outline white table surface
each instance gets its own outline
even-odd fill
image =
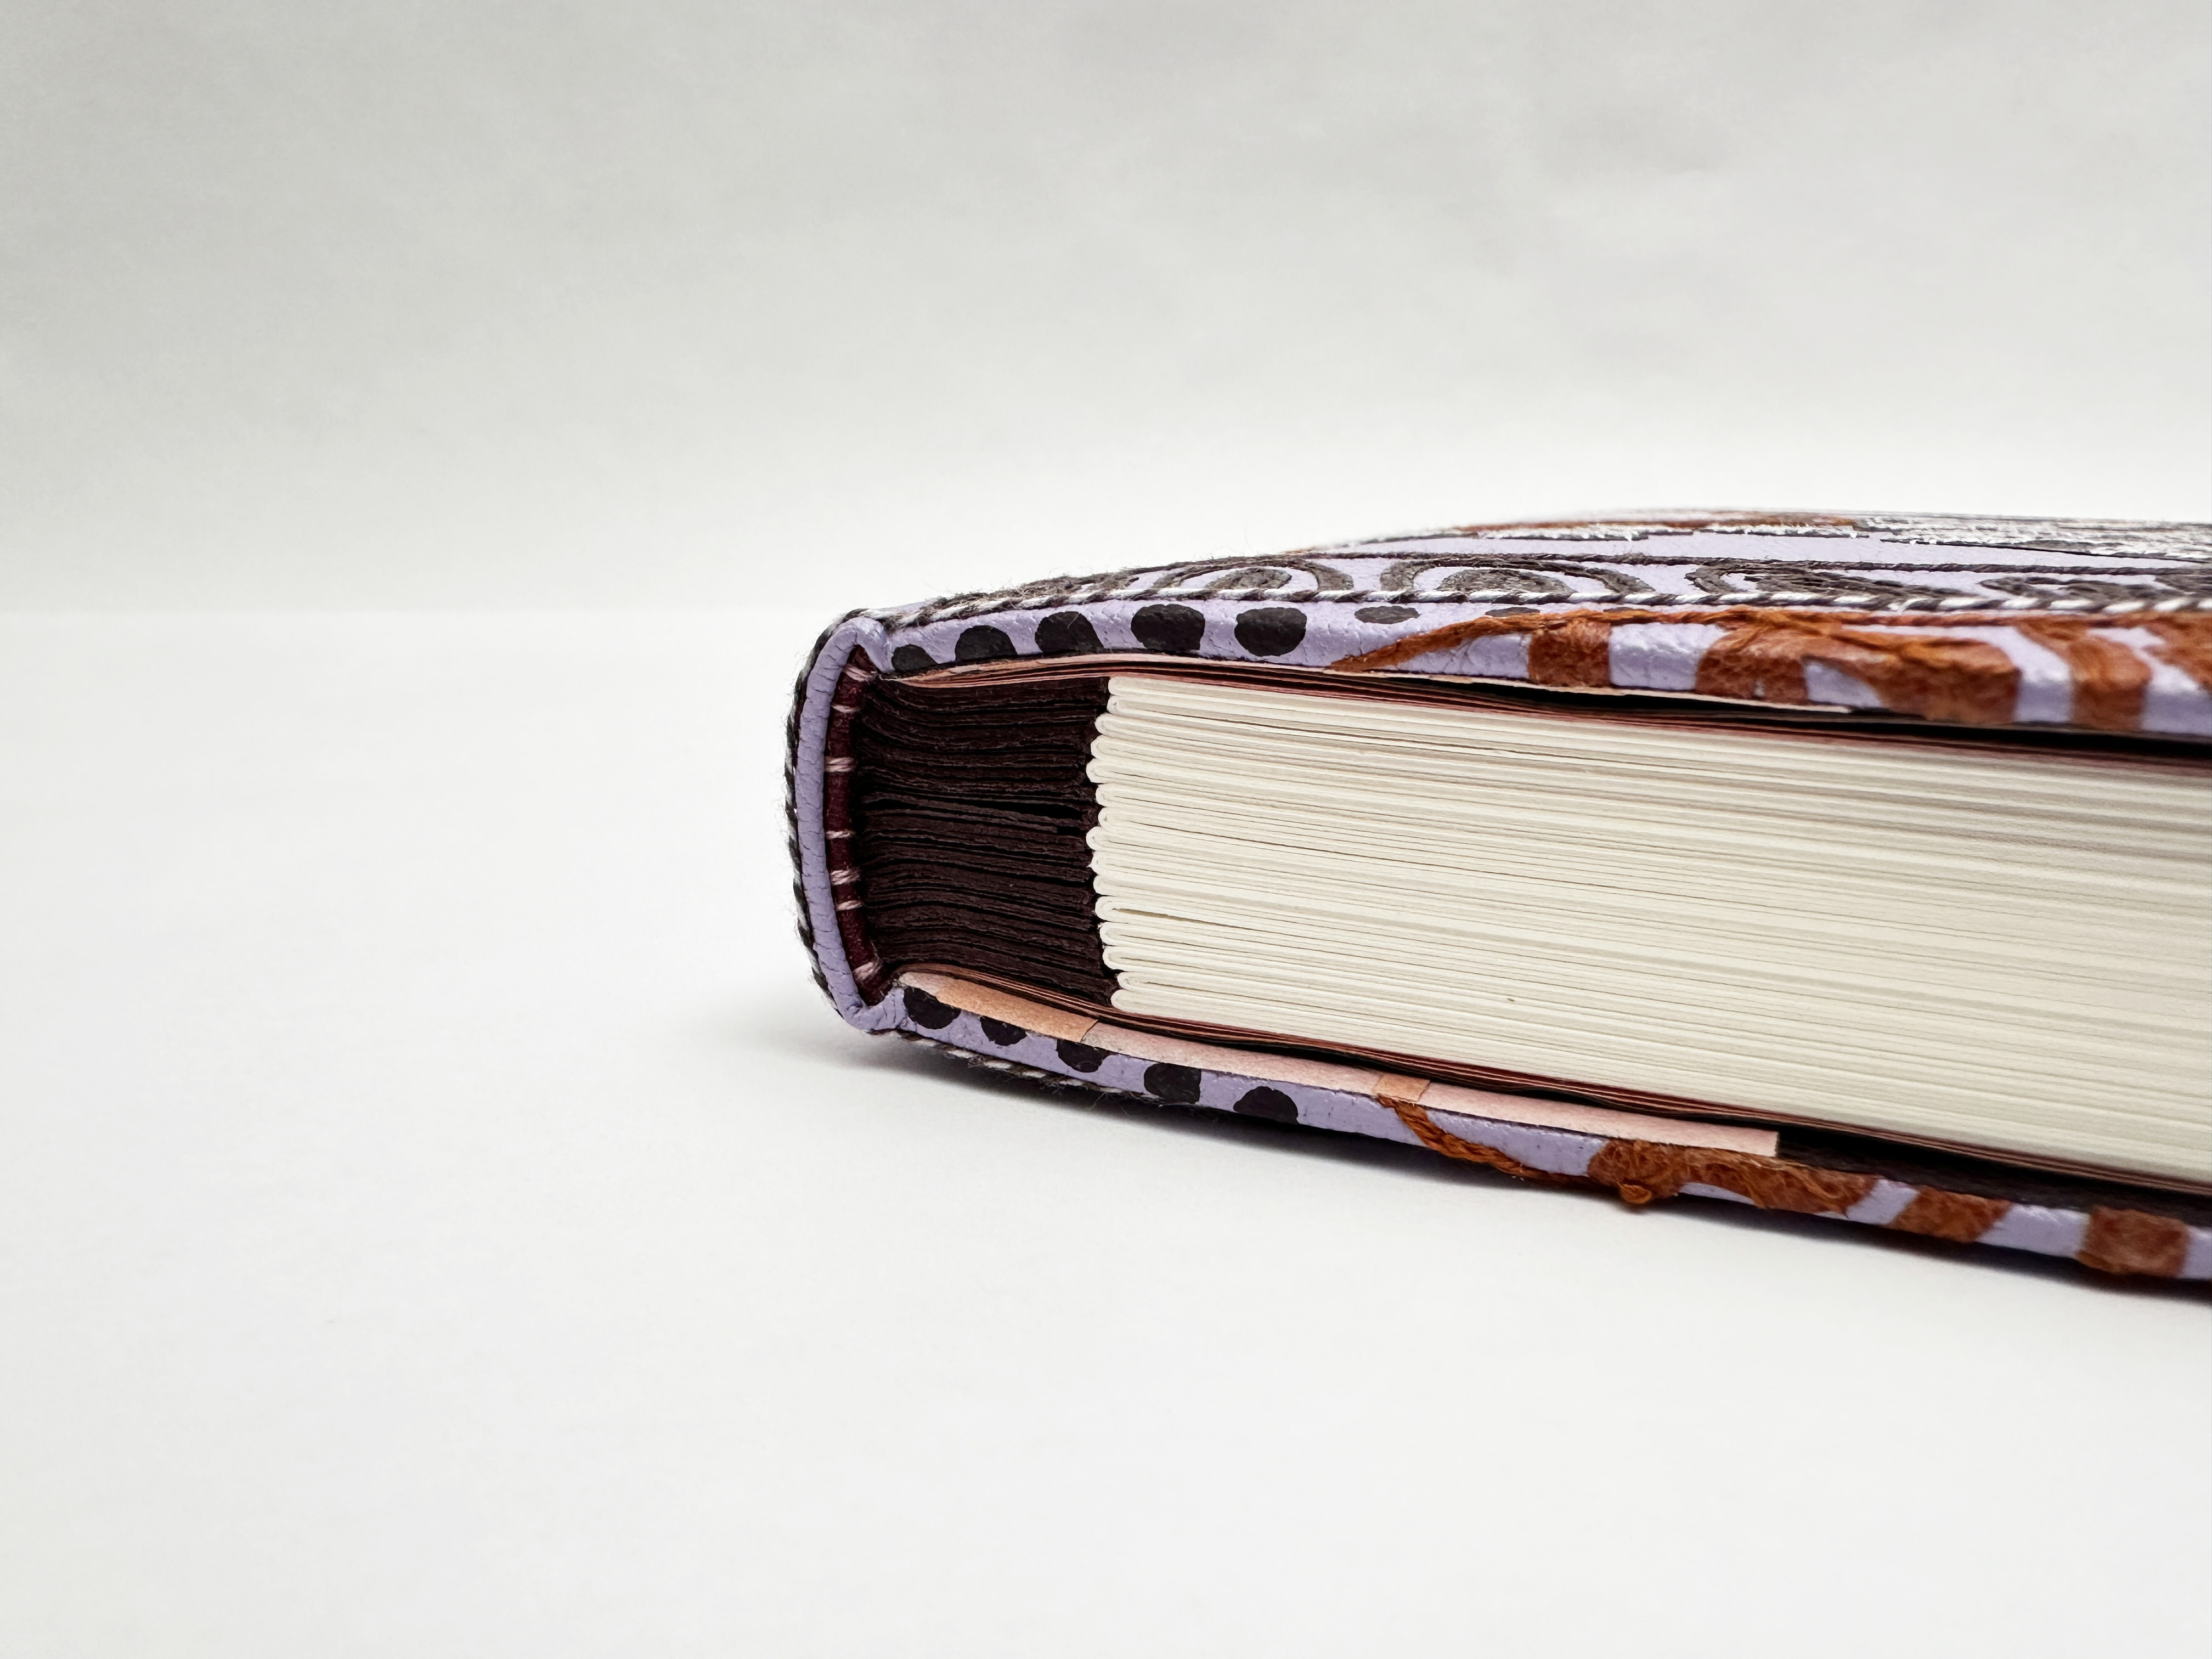
[[[790,925],[778,781],[784,695],[818,617],[781,613],[0,620],[0,1651],[11,1656],[592,1655],[2191,1654],[2212,1642],[2212,1326],[2203,1298],[1688,1202],[1639,1213],[1314,1133],[1070,1101],[842,1028],[811,985]]]

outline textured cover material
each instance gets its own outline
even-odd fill
[[[1705,1195],[2075,1259],[2113,1271],[2212,1279],[2212,1230],[2151,1211],[2031,1205],[1728,1150],[1690,1148],[1428,1106],[1414,1079],[1332,1089],[1269,1074],[1267,1056],[1223,1048],[1214,1066],[1146,1059],[1140,1034],[1102,1026],[1079,1040],[961,1006],[924,984],[896,982],[871,950],[852,853],[853,721],[867,678],[964,663],[1133,652],[1381,674],[1468,676],[1550,687],[1696,693],[1783,706],[1826,704],[1967,725],[2212,738],[2212,526],[1884,516],[1685,514],[1539,525],[1478,526],[1307,550],[1271,560],[1221,559],[1049,581],[848,616],[826,632],[797,686],[790,729],[789,809],[802,928],[823,989],[848,1022],[945,1046],[976,1062],[1060,1081],[1404,1140],[1523,1176],[1608,1185],[1630,1200]]]

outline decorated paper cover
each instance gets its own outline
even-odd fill
[[[977,1065],[1057,1084],[1395,1140],[1533,1180],[1609,1189],[1635,1204],[1677,1196],[1719,1200],[2075,1260],[2115,1273],[2212,1279],[2212,1206],[2199,1197],[2007,1172],[1937,1158],[1913,1163],[1778,1152],[1774,1137],[1737,1125],[1672,1121],[1341,1062],[1149,1032],[963,975],[889,969],[871,941],[866,893],[852,855],[855,718],[870,683],[963,665],[1146,654],[1365,676],[1451,677],[1494,684],[1723,698],[1776,710],[1863,709],[1954,728],[2105,733],[2201,749],[2212,726],[2212,526],[1882,515],[1676,514],[1466,527],[1304,550],[1267,560],[1224,558],[1046,581],[848,615],[823,635],[798,685],[790,725],[788,801],[801,929],[823,990],[852,1025],[938,1046]]]

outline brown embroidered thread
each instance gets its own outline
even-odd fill
[[[2087,1266],[2113,1273],[2172,1277],[2181,1273],[2189,1248],[2190,1231],[2183,1221],[2140,1212],[2098,1206],[2091,1211],[2087,1228],[2075,1259]]]
[[[1587,615],[1571,615],[1558,628],[1532,631],[1528,641],[1528,677],[1537,684],[1565,687],[1609,685],[1611,625]]]
[[[2124,641],[2108,636],[2113,628],[2143,627],[2157,635],[2160,656],[2212,689],[2212,618],[2163,617],[2142,620],[1996,614],[1919,617],[1870,612],[1820,614],[1761,607],[1734,606],[1664,612],[1628,608],[1486,616],[1417,634],[1331,665],[1342,672],[1375,672],[1487,637],[1520,633],[1529,637],[1529,680],[1561,688],[1610,685],[1610,630],[1620,623],[1661,621],[1715,623],[1726,630],[1700,660],[1694,689],[1705,694],[1790,703],[1806,702],[1805,665],[1816,661],[1861,679],[1893,710],[1966,724],[1999,724],[2013,718],[2019,672],[2000,648],[1982,640],[1916,637],[1905,629],[2008,626],[2063,656],[2076,680],[2076,722],[2105,729],[2130,730],[2140,724],[2142,688],[2148,684],[2149,668]]]
[[[1694,1183],[1723,1188],[1747,1199],[1759,1207],[1813,1214],[1841,1212],[1863,1199],[1875,1188],[1875,1176],[1812,1168],[1780,1160],[1717,1150],[1665,1146],[1635,1140],[1613,1140],[1602,1146],[1588,1166],[1589,1179],[1614,1188],[1625,1200],[1635,1205],[1677,1195],[1685,1185]]]
[[[2190,1233],[2185,1223],[2139,1212],[2100,1208],[2092,1212],[2087,1235],[2075,1259],[2084,1265],[2107,1272],[2171,1277],[2178,1275],[2185,1263]],[[1583,1184],[1573,1178],[1533,1169],[1498,1151],[1443,1132],[1417,1105],[1379,1096],[1432,1151],[1525,1177],[1567,1184]],[[1132,1092],[969,1050],[908,1030],[894,1027],[894,1036],[949,1054],[977,1067],[1018,1075],[1057,1087],[1121,1095]],[[1842,1207],[1852,1188],[1848,1185],[1812,1194],[1805,1205],[1775,1203],[1765,1206],[1813,1212],[1810,1202],[1830,1201]],[[2008,1208],[2005,1202],[1923,1188],[1906,1213],[1930,1198]],[[1638,1184],[1622,1187],[1620,1194],[1632,1203],[1646,1203],[1657,1194]],[[1846,1176],[1838,1172],[1805,1170],[1799,1172],[1846,1184],[1867,1178]],[[1599,1157],[1617,1148],[1643,1147],[1645,1152],[1668,1151],[1645,1143],[1611,1141]],[[1741,1156],[1707,1152],[1708,1158]],[[1694,1177],[1717,1185],[1707,1174]]]
[[[1700,1184],[1734,1192],[1759,1207],[1808,1214],[1841,1214],[1869,1196],[1878,1178],[1717,1150],[1674,1147],[1633,1140],[1608,1140],[1592,1158],[1583,1179],[1540,1170],[1500,1150],[1447,1132],[1416,1102],[1396,1097],[1385,1088],[1376,1094],[1429,1150],[1457,1160],[1474,1163],[1519,1178],[1562,1184],[1612,1185],[1625,1201],[1638,1206],[1677,1196],[1686,1185]],[[2173,1277],[2182,1271],[2191,1238],[2185,1223],[2140,1212],[2094,1208],[2077,1261],[2112,1273]],[[2011,1201],[1923,1187],[1889,1228],[1962,1243],[1975,1243],[2013,1207]]]
[[[2206,628],[2203,618],[2160,617],[2136,623],[2154,635],[2159,642],[2150,648],[2157,657],[2185,673],[2200,686],[2212,690],[2212,629]]]
[[[1960,1243],[1976,1242],[2012,1207],[2009,1201],[1924,1187],[1888,1225],[1891,1229]]]
[[[1425,1146],[1448,1158],[1481,1164],[1520,1178],[1564,1184],[1577,1184],[1578,1178],[1539,1169],[1525,1164],[1498,1149],[1455,1135],[1437,1125],[1425,1109],[1418,1103],[1378,1094],[1377,1100],[1394,1112]]]
[[[1698,1184],[1733,1192],[1759,1207],[1807,1214],[1841,1214],[1868,1197],[1878,1182],[1874,1176],[1821,1169],[1718,1150],[1665,1146],[1634,1140],[1610,1140],[1601,1148],[1588,1165],[1586,1181],[1612,1187],[1632,1206],[1677,1196],[1686,1185]],[[2138,1212],[2096,1208],[2076,1260],[2110,1273],[2174,1276],[2181,1271],[2190,1239],[2182,1222]],[[1923,1188],[1889,1226],[1896,1230],[1961,1243],[1976,1243],[2013,1206],[2008,1200]],[[1398,1098],[1385,1088],[1376,1095],[1428,1149],[1450,1158],[1475,1163],[1520,1178],[1577,1185],[1577,1178],[1534,1168],[1498,1149],[1441,1128],[1419,1103]]]
[[[1775,618],[1734,625],[1702,655],[1694,687],[1703,694],[1793,704],[1809,701],[1805,667],[1814,662],[1849,674],[1871,688],[1887,708],[1956,723],[1990,725],[2009,720],[2016,706],[2019,673],[2010,659],[1993,644],[1972,640],[1891,638],[1832,625],[1825,619]]]
[[[1632,1140],[1607,1141],[1589,1163],[1586,1180],[1614,1188],[1626,1201],[1638,1205],[1677,1195],[1686,1184],[1705,1184],[1735,1193],[1760,1207],[1814,1214],[1841,1212],[1866,1196],[1876,1182],[1874,1176],[1814,1169],[1777,1160],[1711,1149],[1682,1148]],[[1485,1165],[1517,1177],[1565,1184],[1576,1184],[1578,1178],[1536,1169],[1494,1147],[1455,1135],[1438,1126],[1422,1106],[1385,1094],[1377,1096],[1429,1149],[1444,1156]]]
[[[2057,618],[2023,618],[2014,625],[2020,634],[2059,655],[2067,664],[2074,684],[2070,723],[2101,730],[2131,731],[2140,727],[2145,690],[2152,678],[2148,664],[2121,641],[2076,628],[2051,625]]]

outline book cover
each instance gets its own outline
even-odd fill
[[[1749,1204],[2159,1277],[2212,1278],[2212,526],[1879,515],[1682,513],[1459,528],[1294,552],[1063,578],[847,616],[825,632],[798,685],[790,723],[789,803],[801,927],[822,988],[848,1022],[1041,1081],[1405,1142],[1528,1180],[1608,1190],[1637,1205],[1679,1197]]]

